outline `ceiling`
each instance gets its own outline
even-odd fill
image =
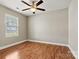
[[[71,0],[42,0],[45,2],[38,7],[40,7],[46,9],[46,11],[44,12],[40,11],[36,11],[36,14],[39,14],[44,13],[48,11],[52,11],[55,10],[67,8],[69,5]],[[21,0],[0,0],[0,4],[1,4],[11,9],[19,12],[26,15],[27,16],[33,15],[33,14],[30,10],[26,11],[22,11],[20,10],[30,7],[26,5],[21,2]],[[29,3],[30,4],[32,3],[30,2],[34,0],[32,0],[23,0]],[[40,0],[35,0],[38,1]],[[17,9],[18,8],[20,9]]]

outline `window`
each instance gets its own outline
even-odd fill
[[[5,19],[5,33],[6,37],[11,37],[18,36],[18,17],[13,16],[8,14],[6,14]]]

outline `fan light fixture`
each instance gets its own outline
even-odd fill
[[[33,12],[37,11],[36,10],[36,8],[31,8],[30,10]]]
[[[36,1],[32,1],[32,5],[28,4],[27,2],[23,1],[21,2],[23,3],[31,7],[31,8],[24,9],[21,11],[29,10],[30,9],[33,13],[34,15],[36,11],[36,10],[45,11],[45,9],[39,8],[38,7],[39,5],[43,3],[43,1],[41,0],[40,1],[36,3]]]

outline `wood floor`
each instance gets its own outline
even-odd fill
[[[32,42],[25,42],[23,43],[18,45],[5,49],[1,51],[0,52],[0,59],[75,59],[71,53],[69,49],[69,48],[62,46],[53,45],[47,44],[38,43]]]

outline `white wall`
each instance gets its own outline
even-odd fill
[[[63,9],[61,10],[60,10],[48,12],[45,14],[38,15],[29,17],[28,21],[29,23],[28,22],[29,26],[28,24],[29,30],[28,28],[29,34],[28,32],[29,36],[28,34],[29,38],[29,39],[33,40],[37,40],[42,41],[40,40],[45,41],[56,43],[58,43],[67,44],[68,42],[68,10],[67,9]]]
[[[75,55],[77,55],[78,49],[78,8],[77,10],[78,6],[77,5],[78,1],[76,0],[72,0],[72,1],[69,7],[69,44],[73,51],[74,51]]]

